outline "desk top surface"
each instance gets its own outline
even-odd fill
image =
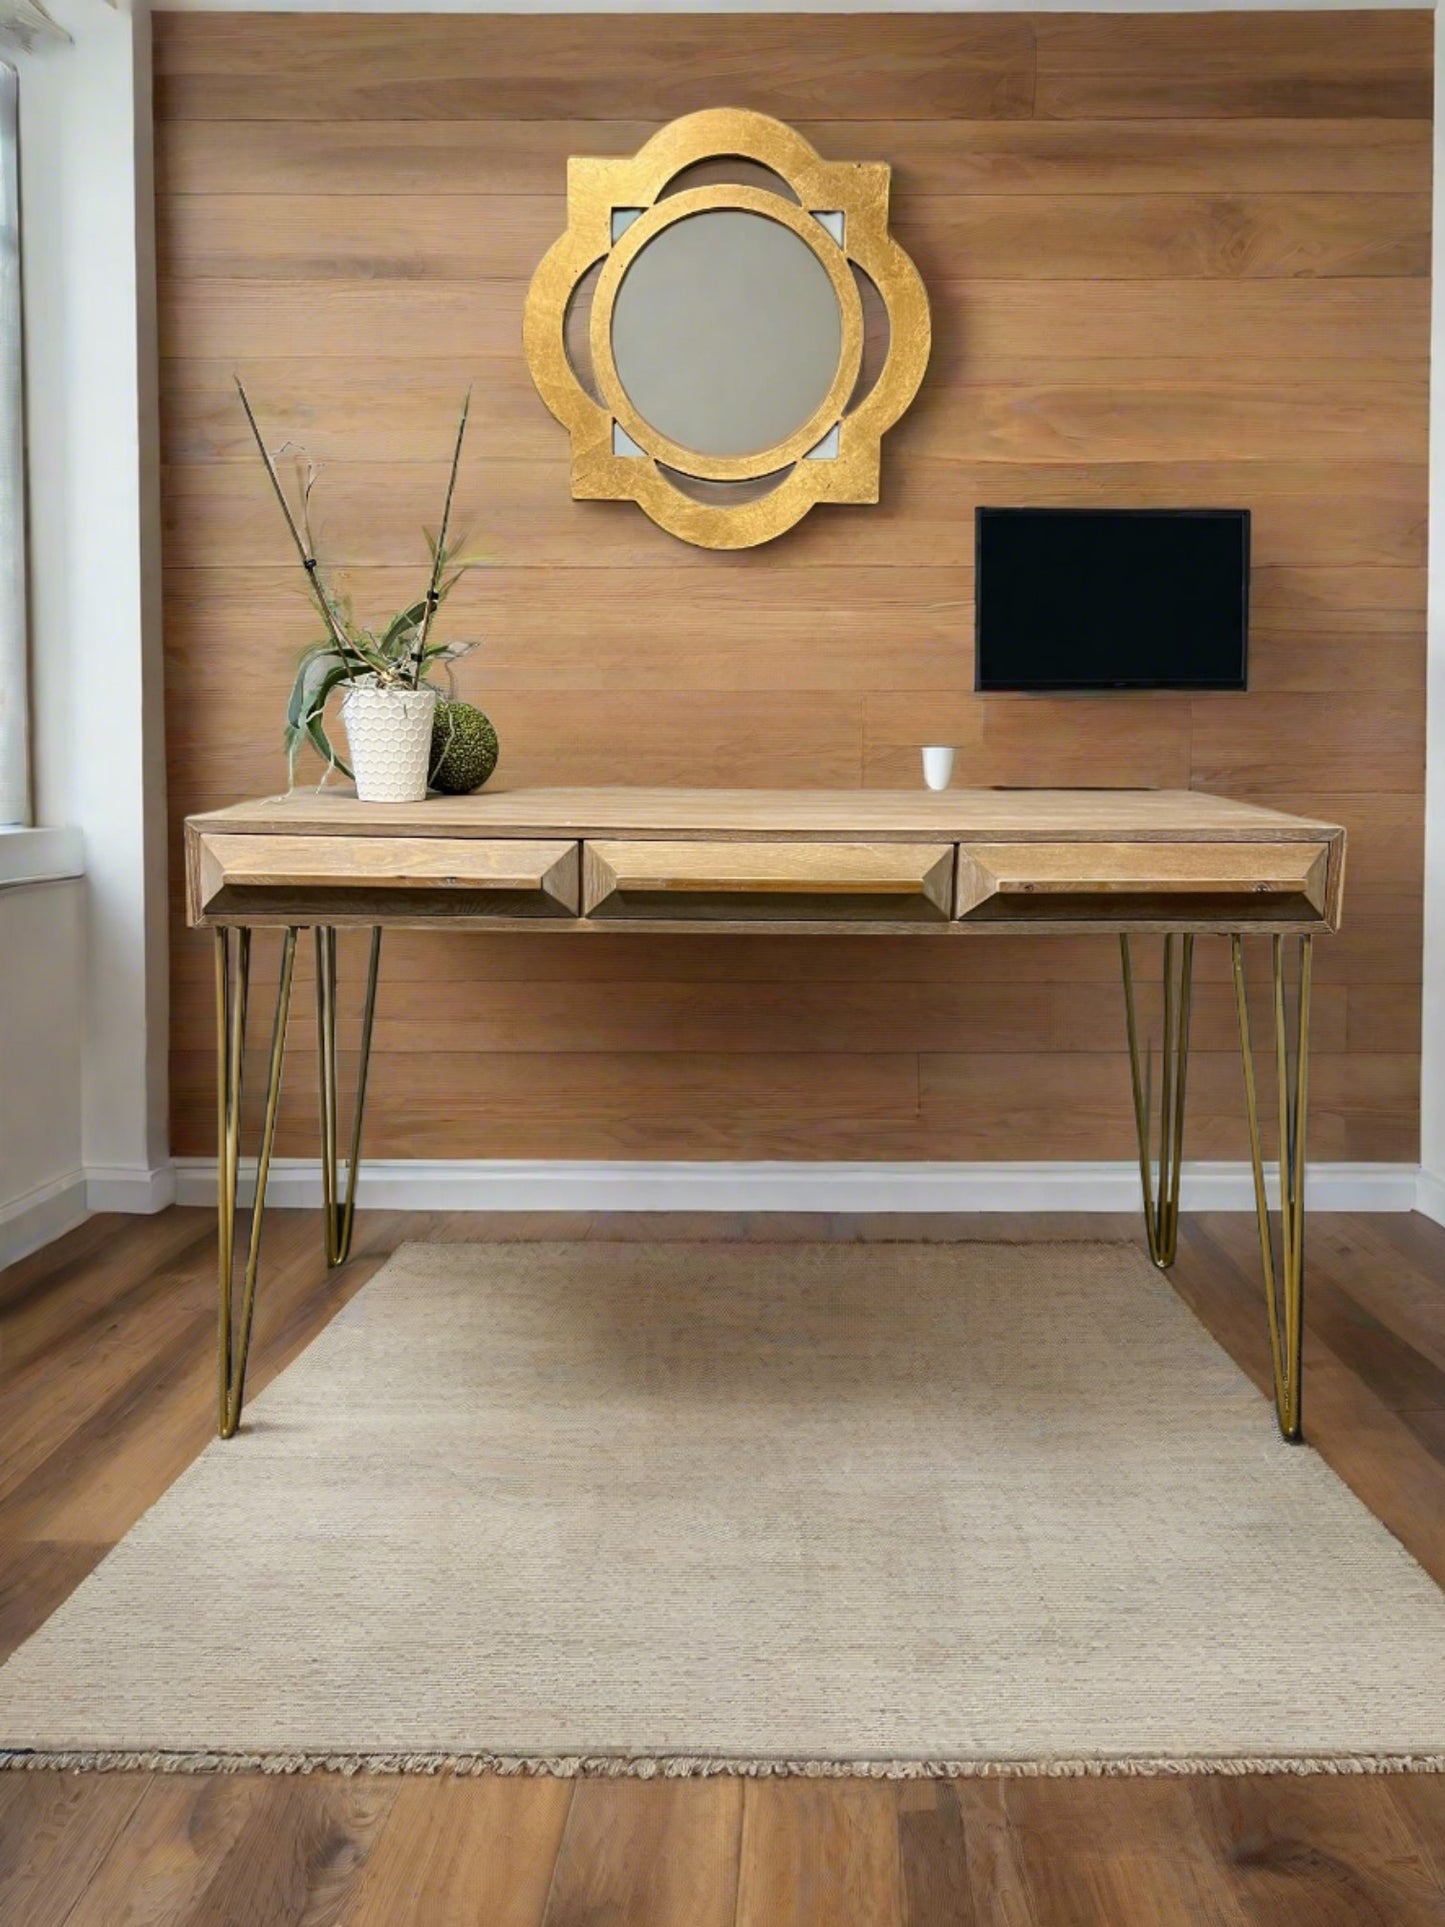
[[[188,819],[193,827],[213,833],[376,836],[544,836],[603,837],[619,833],[644,837],[728,836],[766,840],[796,838],[906,840],[920,837],[972,841],[995,837],[1063,841],[1122,836],[1130,840],[1271,841],[1313,840],[1339,834],[1339,826],[1201,792],[1141,789],[951,789],[947,791],[823,790],[782,791],[661,788],[494,788],[466,797],[433,797],[416,804],[363,804],[347,785],[321,790],[304,788]]]

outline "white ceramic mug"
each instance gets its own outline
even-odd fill
[[[921,749],[925,784],[930,790],[939,791],[947,789],[951,783],[955,752],[952,747],[932,746]]]

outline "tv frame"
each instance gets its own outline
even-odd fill
[[[1252,566],[1252,511],[1247,508],[1134,508],[1062,505],[978,505],[975,510],[974,681],[975,694],[1107,694],[1134,691],[1246,693],[1248,689],[1251,572]],[[1068,681],[987,682],[982,681],[983,527],[985,517],[1002,514],[1017,516],[1129,517],[1143,519],[1235,518],[1243,527],[1242,622],[1239,680],[1202,680],[1116,679],[1094,682]]]

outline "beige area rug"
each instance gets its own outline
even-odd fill
[[[1312,1452],[1280,1443],[1269,1408],[1134,1248],[1124,1245],[736,1246],[599,1244],[405,1247],[253,1407],[238,1441],[212,1445],[0,1674],[0,1742],[10,1766],[504,1768],[566,1772],[1150,1772],[1445,1765],[1445,1596]]]

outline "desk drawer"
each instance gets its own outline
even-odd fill
[[[947,923],[951,910],[953,846],[949,844],[754,842],[609,840],[586,843],[583,861],[583,910],[590,918],[607,919],[797,923]]]
[[[240,835],[200,833],[188,843],[188,888],[191,922],[226,920],[340,924],[390,921],[469,921],[494,917],[569,917],[577,914],[580,892],[579,845],[574,841],[469,838]]]
[[[1182,923],[1201,916],[1243,926],[1253,923],[1315,925],[1325,919],[1329,876],[1329,844],[1322,842],[1156,842],[1126,843],[978,843],[959,846],[956,916],[961,922],[1044,922],[1088,921]]]

